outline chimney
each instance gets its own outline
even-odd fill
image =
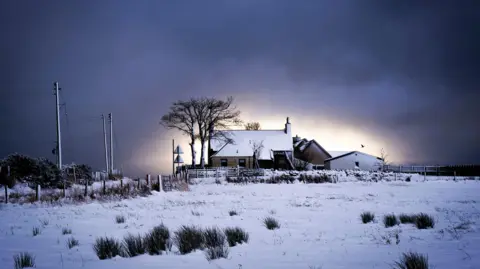
[[[297,134],[294,138],[293,136],[293,143],[296,143],[300,141],[300,138]]]
[[[287,116],[286,121],[284,132],[287,134],[290,134],[291,136],[291,125],[289,121],[289,116],[288,118]]]

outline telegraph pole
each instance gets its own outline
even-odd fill
[[[109,113],[109,117],[110,129],[110,174],[114,175],[113,174],[114,170],[113,165],[113,126],[112,113]]]
[[[101,119],[102,118],[103,123],[103,127],[104,143],[105,153],[106,169],[107,174],[109,171],[109,164],[108,155],[107,138],[106,127],[105,122],[105,118],[103,114],[102,113]]]
[[[54,82],[54,94],[56,97],[56,124],[57,146],[56,150],[57,160],[57,165],[61,172],[62,168],[62,153],[61,136],[60,115],[60,108],[59,87],[58,82]]]

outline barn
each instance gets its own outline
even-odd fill
[[[326,169],[331,170],[347,170],[354,169],[370,171],[376,171],[381,169],[383,162],[384,161],[380,158],[372,155],[357,151],[329,151],[331,158],[325,160],[324,164]]]

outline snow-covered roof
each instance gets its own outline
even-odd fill
[[[328,153],[332,156],[330,157],[335,158],[342,155],[347,154],[353,152],[351,151],[328,151]]]
[[[216,140],[212,140],[211,143],[212,150],[219,151],[212,156],[227,157],[240,157],[253,156],[253,151],[252,147],[254,143],[258,143],[263,141],[263,148],[260,153],[259,159],[266,160],[272,159],[273,155],[272,151],[292,151],[293,147],[292,138],[291,134],[286,134],[284,130],[232,130],[228,131],[228,137],[232,139],[234,143],[225,145],[225,142]]]

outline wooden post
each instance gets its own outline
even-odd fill
[[[85,179],[85,186],[84,193],[84,197],[87,197],[88,193],[88,179]]]
[[[107,194],[106,193],[106,183],[104,179],[103,181],[103,195]]]
[[[141,183],[141,178],[138,178],[138,187],[137,187],[140,191]]]
[[[456,180],[456,171],[454,171],[454,180]]]
[[[162,192],[163,188],[163,187],[162,183],[163,184],[161,175],[158,175],[158,191],[161,192]]]
[[[5,193],[5,203],[8,203],[8,189],[7,184],[4,185]]]
[[[63,196],[65,199],[66,195],[66,188],[65,179],[63,182]]]
[[[39,201],[40,200],[41,192],[40,194],[41,188],[41,187],[38,183],[36,186],[36,190],[35,195],[36,201]]]
[[[426,181],[426,175],[427,171],[426,173],[427,169],[426,171],[426,166],[424,166],[424,181]]]
[[[120,179],[120,186],[122,190],[123,188],[123,179]]]
[[[149,188],[151,188],[150,175],[151,174],[147,174],[146,176],[147,186]]]

